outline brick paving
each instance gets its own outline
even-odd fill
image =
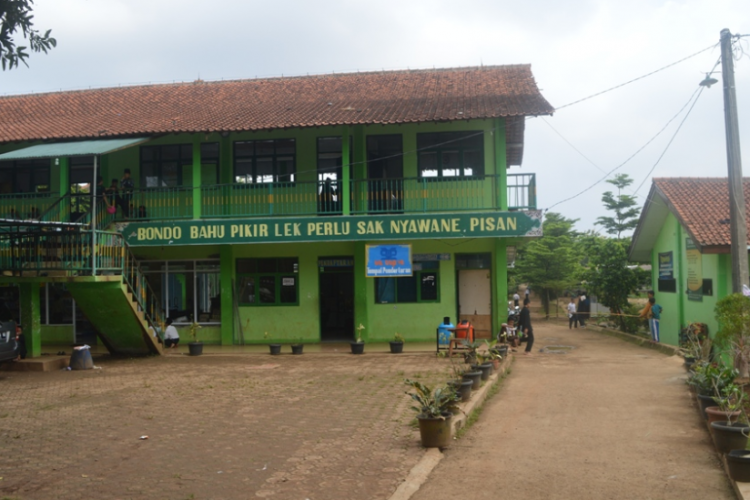
[[[135,359],[94,358],[101,370],[42,373],[0,371],[0,498],[26,499],[237,499],[241,498],[308,499],[388,498],[423,454],[402,378],[417,377],[428,384],[448,380],[448,363],[430,352],[397,354],[373,353],[362,356],[321,352],[301,356],[256,354],[212,354],[194,358],[180,355]]]

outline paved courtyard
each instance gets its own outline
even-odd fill
[[[99,370],[42,373],[0,372],[0,499],[232,499],[266,497],[276,499],[387,499],[423,455],[417,431],[410,423],[414,417],[402,378],[413,377],[428,382],[448,380],[448,363],[430,352],[397,354],[371,353],[356,357],[344,352],[316,352],[300,356],[256,354],[211,354],[196,358],[181,355],[136,359],[94,358]]]

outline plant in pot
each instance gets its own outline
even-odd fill
[[[271,356],[272,355],[278,355],[281,353],[281,349],[282,345],[277,343],[271,343],[269,344],[268,344]],[[268,340],[268,332],[264,332],[264,340]]]
[[[197,322],[193,322],[189,329],[191,335],[193,339],[193,342],[188,343],[189,351],[190,356],[197,356],[202,354],[203,348],[203,343],[200,341],[198,341],[198,330],[202,328]]]
[[[679,350],[685,361],[684,366],[690,372],[694,367],[709,363],[712,341],[705,335],[706,327],[703,323],[690,323],[684,332],[680,344]]]
[[[718,405],[707,407],[705,410],[709,423],[720,421],[726,421],[732,423],[737,422],[742,412],[746,394],[739,385],[733,383],[726,386],[720,391],[721,395],[715,399]]]
[[[500,362],[503,357],[502,351],[495,347],[497,342],[498,341],[492,341],[484,340],[486,349],[481,357],[492,363],[493,367],[493,371],[499,370]],[[507,354],[507,346],[505,352]]]
[[[395,354],[403,352],[403,347],[405,340],[403,336],[397,332],[396,332],[392,341],[389,342],[390,348],[390,352]]]
[[[361,324],[356,328],[357,332],[357,336],[355,341],[350,342],[351,350],[351,354],[363,354],[364,350],[365,343],[362,339],[362,332],[366,328]]]
[[[432,389],[417,381],[405,379],[405,384],[412,388],[414,392],[407,392],[416,404],[412,409],[416,411],[422,445],[428,448],[432,447],[443,448],[449,446],[452,436],[452,411],[457,405],[458,397],[453,389],[446,387],[440,387]]]
[[[478,340],[471,342],[465,340],[461,342],[468,350],[467,358],[468,358],[467,362],[471,362],[471,366],[472,370],[481,372],[481,380],[487,381],[493,370],[493,365],[490,357],[488,351],[483,349],[485,345],[483,342]]]
[[[302,355],[303,353],[303,349],[304,345],[302,341],[302,339],[295,339],[291,344],[291,350],[293,355]]]
[[[720,396],[723,388],[733,383],[737,373],[732,367],[723,367],[715,363],[696,366],[693,372],[688,378],[688,384],[696,388],[697,396],[703,417],[706,418],[705,408],[717,405],[716,399]]]
[[[734,367],[739,373],[741,379],[750,379],[750,297],[746,297],[740,293],[735,293],[723,298],[716,303],[715,312],[716,319],[721,329],[717,332],[715,340],[721,346],[730,348],[733,356]]]
[[[471,396],[473,381],[463,377],[464,373],[464,369],[455,363],[452,357],[447,356],[447,352],[441,352],[437,355],[444,358],[448,357],[451,365],[451,371],[453,376],[452,380],[449,380],[448,385],[454,388],[460,399],[464,402],[469,401]]]

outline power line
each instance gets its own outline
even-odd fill
[[[546,211],[551,209],[558,205],[574,199],[580,196],[602,182],[614,172],[621,168],[647,147],[650,144],[660,135],[661,135],[671,122],[675,120],[690,104],[703,87],[700,87],[695,90],[688,100],[676,114],[671,118],[667,122],[663,127],[642,146],[637,150],[623,162],[608,172],[601,178],[580,192],[568,198],[562,200],[552,205],[545,210]]]
[[[649,73],[633,79],[621,84],[588,96],[564,105],[557,107],[556,111],[601,95],[616,89],[620,88],[669,68],[718,46],[720,44],[716,43],[699,51]]]
[[[594,166],[596,168],[602,172],[606,172],[604,169],[600,167],[583,153],[565,137],[553,126],[543,117],[540,117],[544,123],[548,126],[565,142],[574,150],[581,156]]]

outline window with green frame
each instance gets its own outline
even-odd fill
[[[239,304],[243,306],[260,306],[299,305],[299,289],[298,258],[241,258],[236,260],[236,270],[238,290],[237,292]]]
[[[417,135],[419,174],[420,178],[437,178],[476,177],[484,175],[483,137],[484,135],[482,131],[422,133]]]
[[[271,140],[260,140],[240,141],[234,142],[234,173],[235,183],[242,184],[253,184],[295,182],[295,156],[296,150],[295,139],[275,139]]]
[[[140,147],[141,187],[150,188],[178,187],[183,185],[183,178],[192,175],[193,151],[193,144],[171,144],[173,145],[145,146]],[[214,166],[213,170],[215,179],[205,179],[206,184],[218,181],[219,148],[218,143],[201,143],[201,162],[203,167],[210,165]]]
[[[413,275],[409,277],[391,277],[375,279],[375,287],[376,303],[382,304],[393,303],[420,303],[439,302],[439,286],[438,282],[439,272],[439,262],[435,261],[413,263]]]

